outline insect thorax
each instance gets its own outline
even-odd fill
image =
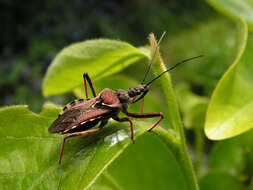
[[[117,96],[120,101],[120,103],[124,104],[125,103],[129,103],[130,101],[130,96],[129,96],[127,91],[121,89],[117,89],[116,92]]]

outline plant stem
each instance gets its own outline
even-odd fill
[[[183,140],[175,139],[172,141],[171,135],[168,131],[162,130],[158,130],[160,131],[157,131],[158,136],[162,143],[164,143],[172,152],[176,158],[177,162],[178,162],[183,174],[183,176],[186,182],[187,186],[189,190],[196,190],[200,189],[198,187],[197,179],[192,165],[191,160],[187,151],[185,142],[184,145],[182,141]]]
[[[165,75],[159,79],[162,89],[165,95],[166,100],[168,105],[168,111],[169,125],[173,128],[176,133],[176,136],[178,140],[177,145],[172,145],[168,138],[169,131],[164,133],[161,133],[161,137],[166,144],[173,152],[181,168],[186,182],[189,190],[199,190],[198,185],[196,175],[195,175],[191,160],[187,151],[186,141],[185,139],[183,125],[182,125],[178,107],[176,100],[169,73]],[[156,40],[153,34],[150,34],[151,54],[155,53],[155,57],[153,67],[157,73],[161,73],[166,70],[166,68],[160,55],[159,48],[158,46],[158,51],[155,51],[157,44]]]
[[[204,135],[203,131],[196,127],[194,129],[195,138],[194,145],[195,155],[195,159],[194,164],[197,175],[199,176],[200,174],[201,161],[203,153],[204,147]]]
[[[193,190],[197,190],[199,189],[198,187],[197,178],[195,174],[194,170],[190,157],[188,153],[186,144],[184,136],[182,137],[181,135],[181,144],[179,153],[180,153],[177,159],[178,159],[179,164],[181,167],[183,171],[185,178],[187,181],[189,189]]]

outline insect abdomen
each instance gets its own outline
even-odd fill
[[[67,133],[71,133],[76,132],[85,131],[93,127],[98,124],[100,120],[98,119],[93,120],[84,122],[72,127],[73,128],[68,129],[63,132],[63,134]]]

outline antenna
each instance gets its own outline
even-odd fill
[[[201,56],[198,56],[186,59],[176,64],[170,68],[163,72],[159,75],[146,84],[147,86],[151,84],[153,82],[159,78],[164,74],[167,72],[172,70],[181,64],[189,61],[195,59],[202,57],[203,57],[203,55],[199,55]]]
[[[165,31],[164,31],[159,40],[155,49],[155,51],[150,62],[147,70],[144,77],[143,82],[142,80],[141,84],[145,84],[144,83],[149,72],[151,67],[152,63],[154,60],[157,50],[158,49],[161,42],[163,38],[166,33]]]

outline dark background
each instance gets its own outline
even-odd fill
[[[97,38],[106,38],[119,39],[130,43],[136,46],[144,45],[148,44],[147,37],[150,32],[160,35],[163,31],[167,31],[167,35],[174,34],[186,28],[190,28],[201,21],[209,18],[215,14],[213,10],[206,3],[201,0],[187,1],[189,0],[171,1],[160,0],[158,1],[140,0],[134,1],[116,1],[111,0],[103,1],[96,0],[82,1],[78,0],[70,1],[66,0],[58,1],[10,1],[5,0],[0,2],[1,33],[0,40],[0,106],[18,104],[28,104],[33,111],[39,111],[44,100],[41,94],[41,88],[42,80],[47,68],[54,57],[63,47],[75,42]]]

